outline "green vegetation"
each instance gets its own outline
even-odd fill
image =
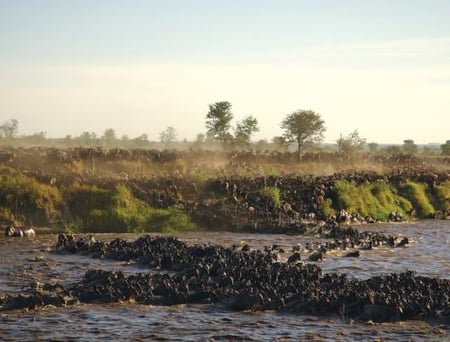
[[[7,173],[0,176],[0,219],[6,223],[12,223],[15,221],[20,221],[29,224],[42,224],[46,222],[49,217],[55,219],[58,217],[59,213],[58,207],[61,202],[61,195],[58,189],[53,186],[40,183],[32,178],[20,173]],[[7,169],[2,171],[10,172]]]
[[[348,175],[328,177],[335,169],[334,155],[328,155],[328,159],[313,158],[308,154],[300,162],[294,153],[276,154],[274,160],[248,151],[238,155],[230,152],[190,152],[182,153],[134,150],[106,150],[91,149],[81,150],[5,149],[0,152],[0,198],[0,225],[10,224],[44,226],[54,231],[135,233],[154,232],[174,232],[196,230],[199,226],[216,229],[237,229],[267,220],[281,224],[298,220],[311,212],[321,219],[338,213],[341,209],[386,222],[392,212],[401,213],[406,220],[413,208],[417,218],[448,217],[450,205],[450,182],[445,172],[420,174],[420,169],[373,178]],[[286,179],[273,179],[275,175]]]
[[[398,212],[405,216],[413,207],[409,200],[398,195],[397,190],[391,185],[385,182],[377,182],[369,184],[365,184],[357,185],[348,181],[337,181],[334,187],[334,192],[332,197],[334,201],[334,206],[337,209],[344,209],[349,212],[356,212],[364,216],[368,215],[377,220],[385,221],[392,211]]]
[[[350,212],[357,212],[364,216],[369,215],[378,220],[387,220],[389,213],[394,211],[400,213],[405,217],[408,217],[410,210],[414,208],[418,218],[428,218],[432,217],[436,211],[445,212],[450,206],[450,180],[435,186],[435,192],[431,191],[427,184],[408,181],[396,187],[385,182],[378,182],[370,184],[362,184],[358,186],[351,182],[347,181],[339,181],[335,184],[332,199],[332,203],[326,202],[322,211],[323,213],[330,212],[332,208],[338,209],[344,209]]]
[[[435,188],[436,199],[434,203],[435,203],[435,207],[444,212],[449,208],[450,208],[450,181],[446,181],[439,185],[436,185]]]
[[[325,218],[331,215],[335,215],[336,214],[336,210],[333,207],[333,202],[331,198],[327,198],[322,204],[320,210],[320,214],[321,214],[323,218]]]
[[[272,186],[264,186],[261,192],[262,196],[270,202],[275,208],[279,208],[281,205],[281,196],[280,191],[281,190],[276,187]]]
[[[432,194],[430,193],[427,184],[417,183],[409,181],[400,187],[400,192],[403,197],[410,201],[413,206],[417,211],[418,217],[430,217],[434,214],[435,210],[432,204],[430,199]]]
[[[324,123],[320,115],[310,110],[299,110],[286,116],[282,122],[281,127],[284,131],[284,138],[289,142],[296,142],[298,150],[299,158],[301,159],[305,144],[312,142],[319,142],[323,140],[326,129]]]
[[[130,190],[122,184],[118,184],[112,191],[85,186],[70,191],[69,202],[73,212],[78,213],[75,222],[80,222],[80,230],[86,232],[107,232],[126,233],[161,232],[189,231],[196,229],[196,226],[186,214],[176,209],[157,209],[153,208],[146,203],[134,197]]]

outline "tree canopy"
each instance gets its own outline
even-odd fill
[[[222,143],[222,144],[226,144],[230,140],[231,136],[229,132],[231,127],[231,122],[233,118],[233,115],[231,111],[231,103],[227,101],[223,101],[221,102],[217,102],[209,106],[209,110],[206,116],[206,120],[207,136]]]
[[[284,138],[289,142],[296,142],[298,146],[298,151],[300,159],[305,143],[309,142],[314,143],[322,141],[324,137],[324,133],[326,129],[324,125],[324,121],[321,119],[320,115],[310,110],[299,110],[287,115],[285,119],[281,122],[281,127],[284,131]]]
[[[175,128],[171,126],[168,126],[164,131],[160,132],[160,142],[166,145],[167,146],[171,144],[176,141],[178,135]]]
[[[366,142],[365,138],[360,137],[358,130],[355,130],[347,136],[341,136],[337,141],[337,143],[338,151],[348,155],[351,155],[357,152],[362,151]]]
[[[251,137],[254,133],[259,131],[258,123],[257,119],[251,116],[247,116],[249,117],[244,118],[241,122],[237,123],[235,130],[235,141],[238,146],[245,147],[249,146],[251,141]]]
[[[0,124],[0,137],[7,138],[13,138],[17,135],[18,131],[18,127],[19,123],[18,120],[14,119],[10,119],[2,124],[1,126]]]

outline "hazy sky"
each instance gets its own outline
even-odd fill
[[[113,128],[119,136],[126,134],[132,138],[145,133],[154,141],[167,126],[175,126],[180,138],[194,139],[198,133],[204,133],[208,105],[218,101],[231,101],[236,120],[251,114],[258,119],[261,130],[255,138],[271,138],[282,133],[280,123],[286,115],[298,109],[310,109],[320,113],[326,124],[326,142],[336,142],[340,135],[347,135],[356,129],[370,142],[401,144],[407,138],[419,143],[444,142],[450,139],[450,0],[444,0],[205,0],[103,0],[0,0],[0,124],[11,118],[19,119],[19,134],[29,134],[42,131],[49,137],[77,136],[86,131],[102,134],[108,128]]]

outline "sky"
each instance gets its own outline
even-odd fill
[[[446,0],[226,0],[0,0],[0,124],[10,119],[18,119],[20,136],[44,131],[49,138],[78,136],[84,132],[94,132],[101,136],[106,129],[113,128],[119,137],[125,134],[131,138],[147,134],[150,140],[159,140],[159,133],[170,126],[176,129],[179,139],[194,140],[199,133],[205,133],[205,119],[209,105],[219,101],[230,101],[236,123],[250,114],[257,118],[260,129],[253,140],[268,139],[282,135],[281,122],[287,115],[297,110],[314,110],[326,122],[325,142],[332,143],[356,130],[367,142],[402,144],[405,139],[413,139],[417,144],[443,143],[450,138],[450,1]]]

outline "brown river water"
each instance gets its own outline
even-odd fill
[[[352,341],[450,341],[450,326],[416,321],[389,323],[356,322],[335,316],[321,317],[273,312],[235,312],[208,305],[153,306],[127,303],[123,304],[82,304],[60,308],[49,307],[26,311],[22,310],[0,312],[0,341],[90,341],[94,340],[199,341]],[[450,278],[450,221],[433,221],[396,224],[370,225],[356,227],[360,230],[380,231],[387,234],[407,236],[411,242],[406,248],[392,248],[383,247],[361,252],[360,258],[342,258],[342,252],[329,252],[320,264],[324,272],[336,272],[345,273],[352,277],[368,278],[375,275],[413,270],[418,274],[433,277]],[[121,262],[96,259],[87,256],[56,254],[51,251],[57,239],[57,235],[38,235],[34,240],[0,237],[0,295],[25,292],[37,283],[56,282],[66,285],[79,281],[88,269],[121,270],[127,273],[150,271],[137,265]],[[280,235],[224,233],[201,233],[177,235],[189,244],[219,244],[227,246],[248,244],[252,249],[277,244],[286,251],[280,258],[288,258],[293,246],[298,244],[305,246],[318,240],[312,237]],[[96,234],[98,240],[110,240],[118,237],[133,241],[140,236],[136,234]]]

